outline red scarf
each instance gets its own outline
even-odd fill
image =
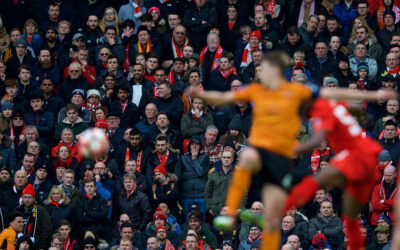
[[[248,239],[251,243],[252,243],[258,240],[263,238],[263,234],[259,234],[261,235],[256,239],[253,240],[250,236],[249,234]]]
[[[150,81],[153,82],[155,81],[154,73],[148,73],[146,69],[144,76],[145,78],[146,79]]]
[[[233,72],[233,67],[229,67],[228,73],[225,74],[221,68],[218,69],[223,77],[226,79],[230,77],[232,73],[235,75],[237,74]]]
[[[188,38],[185,38],[184,44],[182,45],[180,49],[179,48],[178,44],[175,41],[173,37],[171,38],[171,42],[174,58],[181,58],[183,55],[183,49],[189,42]]]
[[[71,156],[65,161],[64,161],[59,158],[57,158],[57,160],[54,164],[54,169],[55,169],[60,166],[64,166],[66,168],[70,168],[72,164],[72,160],[73,160]]]
[[[71,243],[71,239],[69,236],[68,238],[65,242],[63,246],[63,250],[72,250],[75,244],[76,244],[76,240],[73,240]]]
[[[228,20],[228,24],[229,30],[232,30],[235,24],[235,22],[229,22]]]
[[[143,150],[142,150],[140,151],[139,152],[136,160],[137,168],[137,172],[139,172],[140,174],[141,168],[141,161],[143,153]],[[125,166],[126,164],[126,163],[130,157],[130,148],[128,147],[126,148],[125,161]]]
[[[128,42],[127,45],[125,47],[125,59],[123,63],[123,71],[125,75],[129,73],[130,62],[129,59],[129,51],[130,45]]]
[[[391,70],[389,68],[388,73],[391,74],[398,74],[400,65],[397,65],[395,69]]]
[[[138,47],[138,53],[147,53],[151,52],[151,43],[150,39],[147,45],[145,51],[142,46],[139,42],[137,43]]]
[[[260,0],[259,3],[259,4],[263,4],[265,7],[267,14],[274,15],[274,9],[276,5],[276,2],[273,0],[269,1],[269,3],[264,3],[263,0]]]
[[[141,17],[143,13],[142,12],[141,7],[140,9],[141,1],[138,2],[140,3],[135,3],[133,0],[132,5],[134,9],[134,17],[137,18]]]
[[[382,165],[378,164],[377,167],[377,169],[382,171],[388,166],[392,164],[392,161],[390,161],[386,164]]]
[[[357,79],[357,83],[360,89],[365,89],[367,85],[367,82],[363,80],[359,79],[358,81]]]
[[[50,201],[50,204],[55,205],[53,206],[58,207],[62,204],[61,203],[54,201]]]
[[[175,74],[174,70],[171,70],[170,73],[169,73],[167,78],[168,82],[170,82],[172,86],[174,84]]]
[[[250,53],[252,52],[256,49],[258,49],[262,50],[262,43],[259,43],[258,47],[256,48],[251,49],[250,47],[250,43],[247,43],[247,44],[243,52],[242,59],[242,63],[241,61],[240,67],[247,67],[250,62],[248,61],[250,55],[250,61],[251,59],[251,53],[249,56],[249,51]]]
[[[153,89],[153,98],[155,99],[159,97],[159,93],[158,84],[154,82]]]
[[[127,191],[126,194],[128,200],[130,197],[135,191],[137,187],[136,183],[133,188],[129,193]]]
[[[122,113],[124,113],[125,110],[128,105],[128,101],[125,102],[127,103],[120,103]]]
[[[14,129],[12,126],[10,129],[10,136],[15,136]],[[25,125],[24,125],[21,131],[20,135],[24,135],[24,134],[26,127]],[[20,140],[19,139],[18,146],[22,144],[22,142],[24,141]]]
[[[85,196],[90,200],[92,200],[96,195],[96,191],[93,196],[94,197],[90,197],[85,191]]]
[[[160,162],[160,166],[161,165],[165,166],[165,164],[169,156],[169,150],[167,150],[166,154],[161,158],[160,154],[158,153],[160,152],[157,152],[157,156]]]
[[[163,4],[167,3],[169,0],[160,0],[160,3]]]
[[[223,51],[223,50],[221,46],[222,45],[218,45],[217,50],[215,52],[214,59],[211,68],[210,72],[211,71],[218,68],[219,64],[219,61],[222,55]],[[204,56],[208,49],[208,46],[206,46],[202,51],[200,55],[200,66],[202,69],[203,65],[203,62]]]
[[[314,174],[318,173],[317,172],[321,156],[329,156],[330,152],[330,148],[328,147],[322,154],[318,149],[314,149],[311,156],[311,167]]]

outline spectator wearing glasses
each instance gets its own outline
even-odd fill
[[[358,43],[355,47],[354,54],[353,54],[349,56],[349,60],[350,68],[354,76],[357,76],[357,68],[360,63],[364,63],[368,65],[368,80],[371,81],[375,80],[378,70],[378,68],[376,60],[371,57],[368,53],[368,49],[366,45],[363,43]]]
[[[78,89],[85,91],[90,90],[91,86],[81,74],[82,72],[82,67],[79,62],[74,62],[70,64],[69,69],[69,75],[65,80],[60,86],[59,90],[60,96],[64,101],[66,103],[67,103],[71,100],[72,96],[73,90]]]
[[[104,70],[108,69],[107,68],[107,60],[110,55],[111,55],[111,51],[106,47],[104,47],[100,49],[98,54],[97,55],[96,59],[95,57],[96,66],[96,70],[97,74],[98,74]]]

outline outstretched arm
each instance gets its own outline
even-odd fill
[[[321,88],[320,91],[319,95],[321,98],[330,99],[353,100],[359,100],[376,101],[379,99],[385,99],[383,100],[392,99],[397,99],[398,95],[395,91],[391,90],[366,91],[354,90],[350,90],[346,88]]]
[[[231,91],[227,92],[209,91],[200,91],[200,89],[196,88],[190,88],[189,93],[190,95],[199,97],[209,104],[213,104],[219,106],[231,104],[233,104],[235,100],[234,97],[233,93]]]
[[[325,138],[327,131],[323,130],[318,131],[314,132],[313,133],[310,139],[309,139],[295,148],[295,152],[297,156],[298,155],[306,153],[312,150],[321,143],[324,138]]]

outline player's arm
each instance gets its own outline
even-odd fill
[[[235,100],[234,98],[234,94],[230,91],[226,92],[212,91],[200,91],[200,89],[191,88],[189,92],[191,96],[196,96],[204,100],[205,102],[219,106],[233,104]]]
[[[345,88],[321,88],[319,93],[319,97],[327,99],[353,100],[359,100],[376,101],[379,99],[383,100],[392,99],[397,99],[398,95],[395,91],[391,90],[366,91],[354,90],[349,91],[349,89]]]
[[[325,137],[327,133],[327,131],[325,130],[320,130],[313,132],[311,138],[306,141],[295,148],[295,152],[297,156],[298,155],[306,153],[313,150],[314,148],[320,144]]]

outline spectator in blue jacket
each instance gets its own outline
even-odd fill
[[[349,26],[350,26],[357,15],[357,1],[353,0],[340,0],[340,2],[334,5],[334,8],[333,13],[340,19],[344,29],[344,32],[347,32]]]
[[[38,60],[38,62],[34,65],[32,66],[31,71],[32,83],[35,84],[40,85],[40,83],[44,80],[42,79],[48,78],[52,80],[53,85],[57,87],[59,85],[61,78],[61,73],[60,68],[54,65],[53,62],[53,58],[51,57],[51,53],[49,49],[44,48],[39,51]]]

